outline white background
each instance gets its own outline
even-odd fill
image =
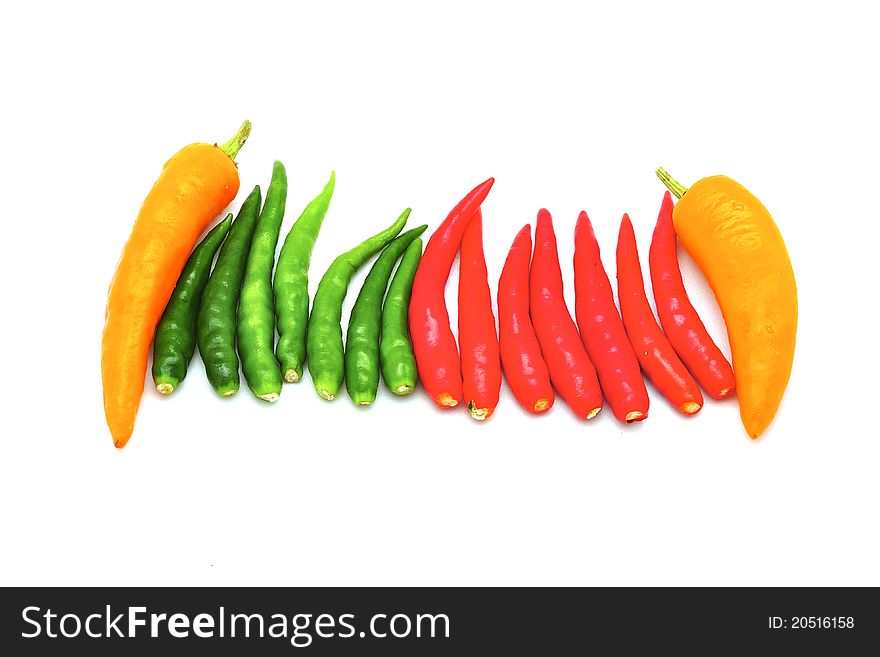
[[[578,3],[416,3],[148,3],[21,3],[2,9],[2,324],[2,451],[0,455],[0,584],[150,585],[753,584],[880,584],[876,409],[876,295],[878,107],[876,22],[856,3]],[[275,157],[287,164],[290,186],[284,232],[336,168],[337,189],[312,259],[311,290],[334,257],[413,206],[412,223],[436,226],[463,194],[490,175],[498,180],[484,207],[487,258],[493,289],[513,235],[545,205],[554,215],[570,304],[573,225],[580,208],[590,212],[613,280],[615,238],[622,211],[633,217],[644,263],[663,188],[652,172],[660,164],[686,184],[719,172],[740,180],[770,208],[786,238],[800,290],[800,328],[792,381],[774,425],[754,444],[741,429],[735,402],[709,403],[695,419],[684,420],[653,392],[649,420],[625,429],[607,411],[590,424],[575,420],[561,402],[545,417],[528,416],[505,390],[495,417],[481,426],[461,412],[440,412],[420,393],[399,401],[383,393],[373,409],[357,410],[343,394],[332,405],[318,399],[309,381],[286,388],[275,407],[256,402],[245,389],[229,402],[215,397],[196,357],[186,383],[168,400],[147,387],[132,440],[123,452],[113,448],[102,413],[99,353],[106,289],[140,204],[167,157],[191,141],[225,141],[246,117],[254,130],[239,158],[243,197],[256,182],[266,187]],[[727,350],[724,330],[704,281],[682,253],[686,284],[712,333]],[[457,277],[453,274],[448,294],[453,318]]]

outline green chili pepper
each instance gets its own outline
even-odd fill
[[[281,370],[274,354],[275,314],[272,286],[272,274],[275,258],[275,251],[286,204],[287,186],[286,172],[281,162],[275,161],[271,181],[250,248],[244,276],[237,325],[238,347],[245,379],[253,394],[264,401],[273,402],[279,398],[282,383]]]
[[[205,367],[207,378],[214,389],[222,396],[231,396],[239,390],[239,362],[236,350],[236,317],[243,276],[248,254],[260,211],[261,191],[259,186],[255,186],[242,205],[226,240],[221,248],[213,271],[206,286],[198,316],[197,333],[199,352]]]
[[[315,389],[322,398],[332,401],[342,384],[344,376],[344,353],[341,323],[342,306],[350,281],[357,270],[371,257],[387,245],[403,228],[411,211],[408,207],[390,227],[369,238],[354,248],[336,258],[322,278],[315,295],[309,319],[307,338],[307,363]]]
[[[397,261],[413,240],[426,230],[427,224],[408,231],[398,237],[385,248],[371,269],[364,282],[350,315],[345,348],[345,379],[348,393],[355,405],[369,405],[375,401],[379,379],[379,352],[382,303],[391,274]]]
[[[418,379],[418,370],[408,329],[408,311],[414,278],[422,253],[422,239],[415,239],[407,248],[395,273],[388,290],[382,310],[380,349],[380,360],[383,380],[391,392],[398,395],[408,395],[415,389]]]
[[[297,383],[302,377],[306,353],[306,336],[309,314],[308,271],[312,251],[325,216],[335,187],[335,172],[331,172],[330,178],[323,190],[306,208],[291,228],[282,246],[276,267],[274,282],[274,291],[279,339],[276,348],[276,355],[286,382]]]
[[[184,379],[196,345],[197,316],[202,295],[209,277],[214,255],[229,231],[232,220],[231,213],[213,228],[194,249],[184,267],[157,326],[154,343],[152,374],[157,390],[163,394],[170,394]]]
[[[211,272],[211,264],[232,223],[231,214],[213,228],[193,250],[186,262],[156,327],[156,336],[153,341],[153,381],[156,385],[156,389],[164,395],[170,395],[186,376],[186,371],[196,349],[196,322],[203,293]]]

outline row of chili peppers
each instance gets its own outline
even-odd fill
[[[530,412],[541,413],[552,407],[557,392],[580,418],[593,418],[606,400],[622,423],[645,420],[649,402],[642,371],[683,414],[693,415],[703,406],[701,387],[713,398],[724,399],[736,390],[744,429],[755,439],[772,423],[789,380],[794,356],[798,318],[797,285],[783,237],[766,207],[742,185],[723,174],[701,178],[688,189],[659,168],[656,173],[679,202],[665,196],[650,251],[651,276],[660,326],[655,319],[646,297],[632,225],[625,214],[621,225],[617,253],[619,314],[589,218],[582,212],[575,227],[575,323],[565,303],[552,220],[547,210],[539,211],[533,252],[529,225],[518,233],[504,266],[498,290],[499,330],[497,334],[482,244],[482,205],[494,182],[492,178],[477,186],[455,207],[430,240],[415,276],[408,314],[413,350],[422,383],[437,406],[450,409],[464,400],[473,418],[487,419],[498,405],[502,368],[518,401]],[[235,158],[251,131],[248,120],[223,146],[195,142],[171,157],[143,204],[115,272],[108,296],[101,356],[105,414],[116,448],[124,447],[131,436],[144,385],[148,351],[156,329],[196,240],[237,194],[240,183]],[[676,237],[693,258],[715,294],[727,327],[734,371],[706,331],[684,290],[676,256]],[[254,281],[254,308],[259,307],[259,356],[281,375],[272,351],[274,316],[271,307],[272,254],[283,211],[283,194],[279,190],[270,206],[271,238],[258,243],[260,266]],[[311,316],[331,318],[335,388],[341,383],[342,329],[336,325],[349,276],[336,279],[330,312],[309,313],[309,337],[320,334],[311,328]],[[451,330],[444,291],[457,252],[462,253],[459,292],[459,350]],[[306,318],[308,257],[295,259],[299,320]],[[316,227],[294,240],[300,255],[310,252]],[[237,361],[228,336],[230,376],[237,390]],[[227,320],[236,313],[231,295],[223,307]],[[254,393],[268,401],[277,398],[277,390]],[[289,380],[299,380],[302,358],[294,366]],[[322,396],[329,399],[336,393],[321,383]],[[376,250],[367,243],[358,263]],[[174,384],[156,381],[160,391]],[[399,232],[406,213],[395,223]],[[299,344],[304,336],[300,320]]]
[[[545,208],[538,212],[533,250],[530,224],[517,233],[505,262],[497,288],[498,332],[493,312],[483,247],[481,206],[495,181],[490,178],[467,194],[432,235],[416,274],[409,311],[410,331],[421,381],[430,398],[441,408],[455,407],[463,399],[471,415],[479,421],[490,417],[498,403],[503,372],[516,399],[530,413],[546,413],[558,393],[578,418],[591,419],[601,411],[605,399],[619,422],[640,422],[648,417],[649,398],[642,372],[680,413],[692,416],[704,406],[701,388],[714,399],[728,398],[736,388],[732,368],[708,333],[685,291],[678,263],[671,196],[665,193],[653,236],[649,259],[654,296],[661,327],[655,318],[646,295],[632,223],[625,213],[621,222],[617,248],[617,288],[620,312],[615,304],[613,289],[602,263],[599,247],[587,212],[580,212],[574,231],[575,320],[563,298],[563,284],[552,217]],[[460,358],[445,302],[445,288],[453,261],[460,251],[458,322]]]

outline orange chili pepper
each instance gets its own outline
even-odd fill
[[[687,189],[668,175],[662,168],[656,172],[673,194],[680,198],[673,211],[674,228],[682,244],[703,272],[718,301],[727,327],[742,422],[750,437],[757,438],[767,427],[775,415],[789,379],[794,355],[798,313],[797,290],[792,267],[781,233],[764,205],[740,184],[728,177],[719,175],[703,178]]]
[[[236,135],[223,146],[199,143],[186,146],[169,160],[143,203],[110,285],[102,341],[102,372],[105,414],[116,448],[124,447],[130,438],[144,386],[148,352],[156,327],[182,269],[196,241],[208,226],[235,197],[239,188],[239,178],[234,159],[250,132],[251,124],[246,120]]]

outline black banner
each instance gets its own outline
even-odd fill
[[[802,653],[849,654],[877,644],[880,607],[875,589],[807,588],[784,589],[720,588],[629,589],[521,588],[491,589],[359,588],[355,589],[237,588],[170,589],[166,588],[23,588],[2,590],[0,647],[5,655],[62,655],[76,649],[90,655],[116,655],[130,647],[160,650],[162,655],[223,654],[281,655],[302,653],[318,655],[370,654],[397,655],[444,655],[483,649],[495,654],[572,654],[573,650],[601,649],[629,653],[653,645],[659,650],[705,654],[738,649],[798,650]]]

